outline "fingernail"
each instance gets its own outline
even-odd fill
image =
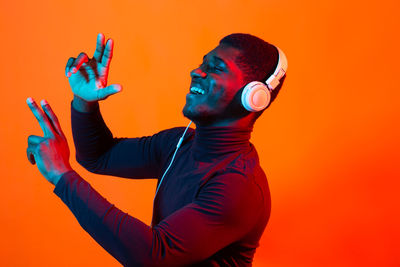
[[[68,72],[67,75],[68,79],[71,75],[71,72]]]
[[[34,101],[32,97],[28,97],[26,101],[28,104],[32,104]]]
[[[73,67],[71,70],[72,73],[75,73],[77,71],[76,67]]]
[[[48,105],[48,102],[47,101],[43,99],[44,100],[40,100],[42,101],[40,102],[42,106]]]

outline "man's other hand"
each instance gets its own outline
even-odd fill
[[[69,157],[70,153],[67,141],[56,116],[47,101],[43,100],[40,102],[44,112],[41,110],[33,99],[29,97],[26,102],[38,121],[40,126],[44,132],[44,136],[29,135],[28,140],[27,156],[32,165],[36,163],[39,170],[46,179],[53,184],[56,185],[62,175],[72,169],[69,162]]]
[[[105,38],[102,33],[98,34],[96,48],[92,59],[89,59],[85,53],[80,53],[77,58],[69,57],[65,70],[65,74],[69,79],[70,86],[74,94],[79,97],[88,102],[93,102],[105,99],[109,96],[122,90],[122,86],[118,84],[114,84],[107,86],[107,81],[110,63],[112,58],[114,42],[111,38],[107,40],[106,44],[104,44]]]

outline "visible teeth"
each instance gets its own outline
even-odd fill
[[[204,95],[205,93],[206,92],[202,89],[197,87],[192,87],[190,90],[191,92]]]

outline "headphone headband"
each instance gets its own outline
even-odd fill
[[[280,83],[280,79],[284,76],[287,70],[288,62],[287,64],[287,59],[285,55],[281,49],[275,46],[277,49],[279,54],[277,67],[276,68],[274,72],[265,82],[267,86],[270,91],[274,90],[279,84]]]

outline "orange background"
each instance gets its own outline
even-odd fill
[[[63,70],[68,58],[77,56],[82,50],[93,56],[97,33],[102,32],[116,41],[109,83],[121,83],[125,90],[101,103],[102,114],[116,137],[128,137],[148,135],[170,127],[188,125],[181,112],[190,83],[189,71],[201,63],[203,55],[215,47],[223,36],[235,32],[252,33],[278,46],[286,53],[289,63],[288,76],[278,97],[255,125],[251,140],[259,151],[261,163],[267,175],[272,195],[272,215],[254,259],[254,266],[400,266],[399,205],[399,90],[399,4],[398,0],[360,1],[336,0],[327,1],[293,0],[271,1],[76,1],[10,1],[0,0],[1,55],[0,74],[2,101],[0,108],[0,165],[2,172],[0,218],[0,257],[2,266],[119,266],[118,262],[99,246],[79,225],[69,210],[52,191],[53,187],[26,158],[27,137],[32,134],[41,135],[40,127],[25,103],[26,98],[47,99],[58,115],[70,145],[72,167],[104,196],[118,207],[148,224],[151,219],[155,180],[131,180],[90,174],[76,163],[70,124],[70,102],[73,97]]]

